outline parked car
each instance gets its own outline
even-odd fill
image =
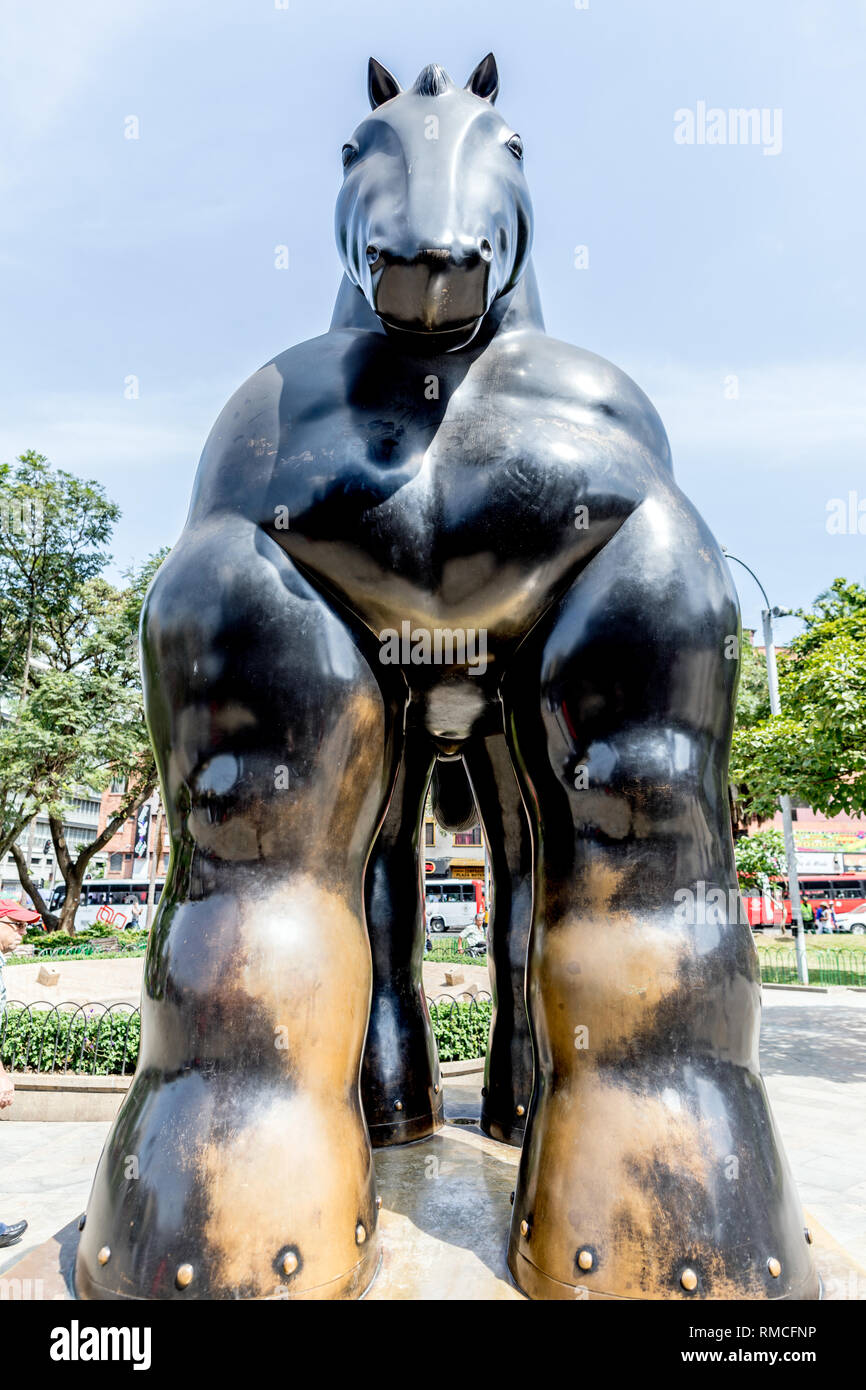
[[[862,904],[845,912],[836,911],[836,932],[844,932],[856,935],[866,935],[866,907]]]

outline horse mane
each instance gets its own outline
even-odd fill
[[[416,94],[424,96],[437,96],[443,94],[453,84],[447,72],[437,63],[426,65],[419,74],[411,90]]]

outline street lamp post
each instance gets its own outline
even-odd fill
[[[797,865],[796,850],[794,841],[792,808],[789,794],[783,792],[779,798],[783,822],[786,868],[793,920],[795,925],[795,945],[798,979],[803,984],[809,983]],[[738,563],[753,577],[761,592],[766,606],[762,611],[762,619],[768,680],[771,715],[776,718],[781,715],[777,666],[773,627],[773,617],[781,616],[780,610],[771,608],[767,594],[754,572],[746,563],[722,549],[728,560]]]

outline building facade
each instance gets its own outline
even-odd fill
[[[149,878],[150,856],[154,838],[157,832],[158,812],[158,801],[155,793],[135,815],[129,816],[107,843],[103,852],[107,856],[106,875],[109,879]],[[116,813],[123,796],[123,790],[114,788],[102,794],[99,816],[99,831],[103,829]],[[157,877],[164,877],[168,866],[170,843],[167,825],[163,819],[162,844],[157,863]]]

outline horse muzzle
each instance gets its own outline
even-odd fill
[[[448,334],[475,329],[487,311],[494,296],[491,283],[492,247],[487,238],[482,238],[473,247],[457,252],[450,249],[425,248],[408,258],[376,245],[367,246],[366,259],[370,269],[373,307],[385,326],[411,333]]]

